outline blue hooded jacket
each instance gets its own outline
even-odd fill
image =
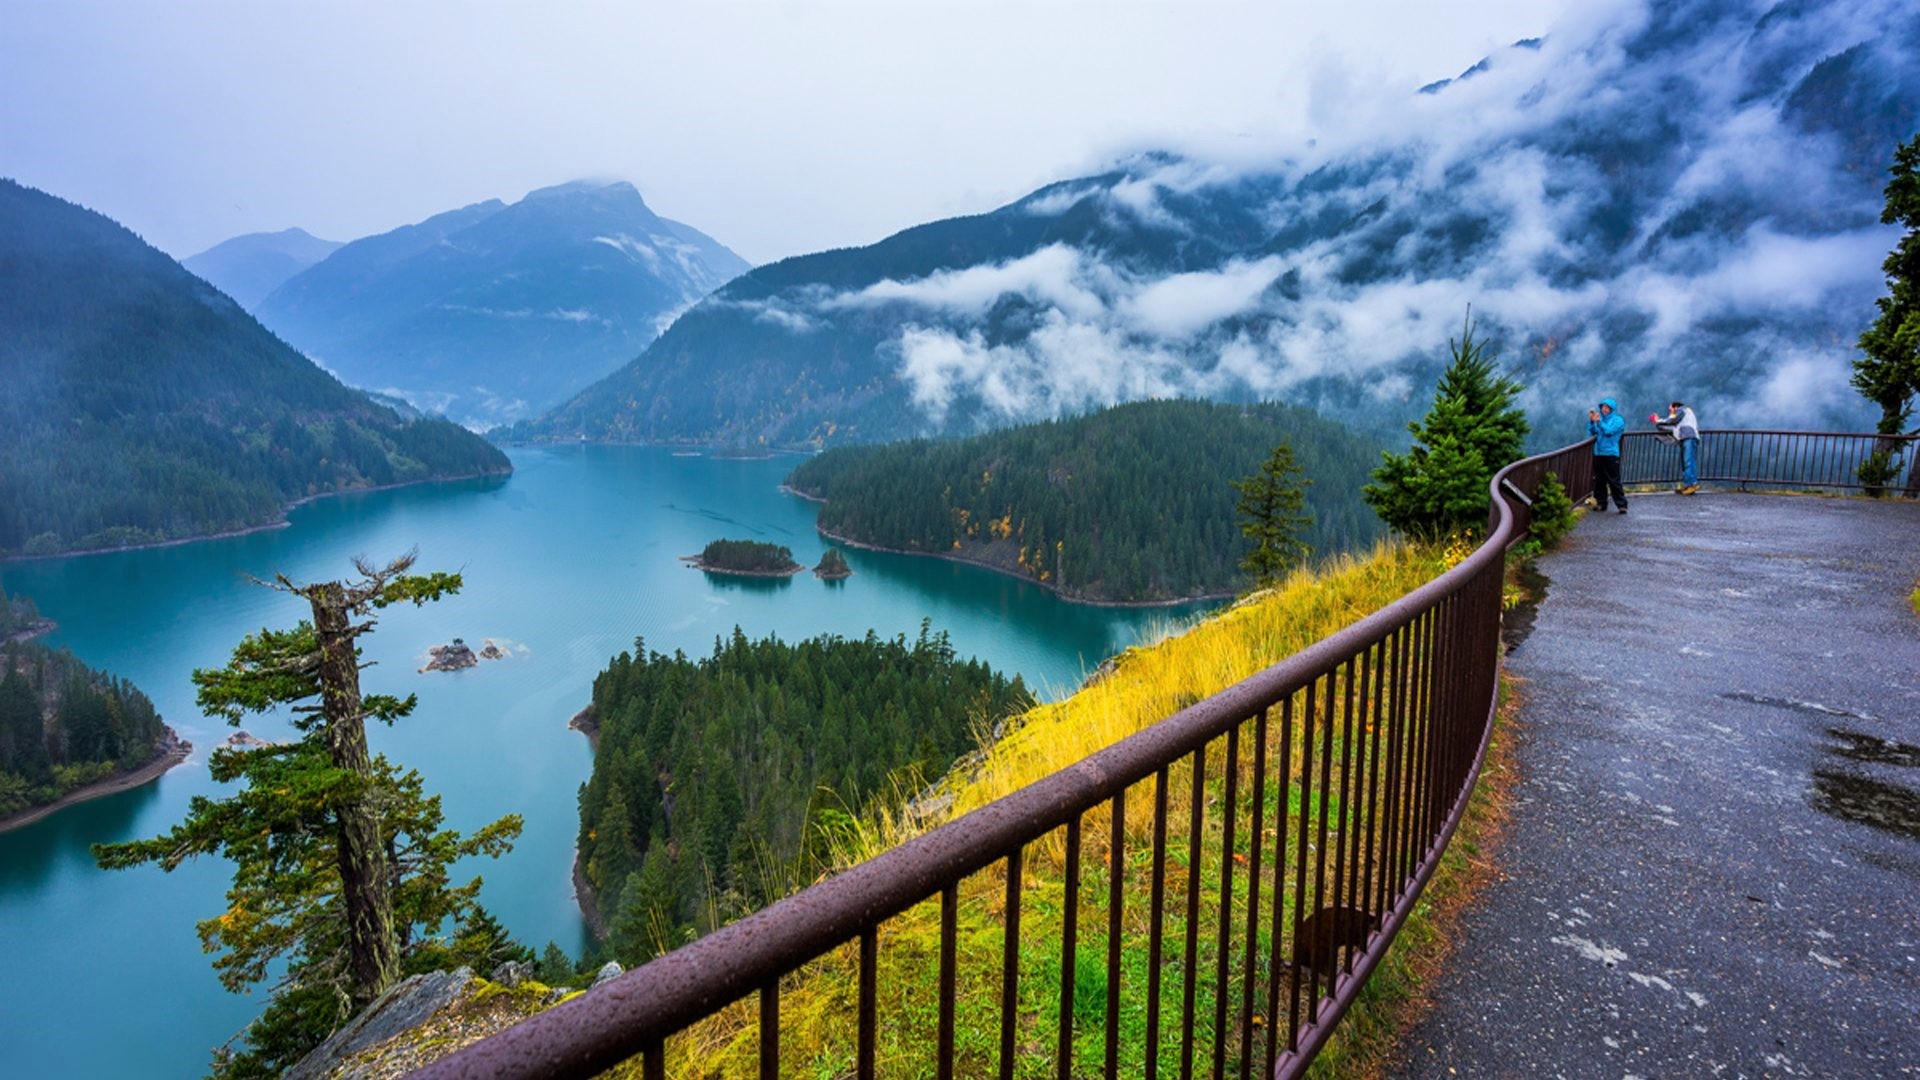
[[[1595,440],[1593,451],[1594,456],[1619,457],[1621,452],[1620,439],[1627,425],[1620,415],[1618,406],[1613,398],[1605,398],[1598,403],[1609,410],[1599,421],[1589,421],[1589,433]]]

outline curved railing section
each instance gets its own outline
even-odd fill
[[[427,1067],[426,1076],[585,1077],[640,1055],[645,1077],[665,1076],[668,1038],[744,998],[757,996],[760,1076],[780,1075],[782,979],[836,949],[858,973],[847,1048],[854,1075],[875,1075],[877,1031],[901,1018],[881,1015],[877,982],[889,922],[923,902],[940,904],[937,993],[929,1003],[924,1060],[888,1063],[888,1072],[1013,1076],[1017,1060],[1052,1050],[1056,1074],[1299,1076],[1321,1048],[1405,922],[1461,820],[1486,752],[1496,700],[1505,550],[1528,529],[1532,496],[1549,473],[1577,494],[1590,488],[1590,447],[1587,442],[1515,463],[1495,477],[1488,540],[1457,566],[1386,608],[1084,760]],[[958,1016],[956,927],[963,896],[1001,927],[993,1007],[974,997]],[[1022,965],[1022,917],[1058,930],[1059,964]],[[1043,905],[1032,903],[1026,861],[1039,843],[1065,853]],[[1076,985],[1084,934],[1093,962],[1105,961],[1104,1001],[1076,1005]],[[1021,979],[1048,987],[1050,1017],[1022,1016]],[[1121,1014],[1145,1042],[1121,1052]],[[996,975],[969,972],[970,987]]]
[[[1861,469],[1876,453],[1884,455],[1890,472],[1875,485],[1882,493],[1920,497],[1920,433],[1899,435],[1771,430],[1707,430],[1702,430],[1697,463],[1698,477],[1703,484],[1774,490],[1855,491],[1871,489],[1861,478]],[[1622,483],[1634,486],[1677,484],[1682,476],[1681,447],[1650,432],[1634,432],[1622,436]]]

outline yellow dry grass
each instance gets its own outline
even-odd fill
[[[935,791],[896,812],[861,822],[838,840],[836,860],[848,866],[1044,777],[1278,661],[1429,581],[1466,552],[1384,544],[1364,556],[1331,560],[1224,611],[1122,654],[1111,669],[1062,701],[1036,706],[1009,726],[1008,733],[951,773]],[[1109,888],[1117,861],[1121,894],[1121,1075],[1138,1075],[1145,1062],[1153,785],[1151,779],[1129,791],[1124,846],[1117,860],[1109,849],[1110,818],[1104,808],[1084,817],[1075,970],[1063,973],[1065,846],[1063,830],[1029,847],[1022,868],[1017,1075],[1053,1075],[1062,983],[1073,995],[1075,1069],[1098,1074],[1104,1053]],[[1258,826],[1272,866],[1275,819],[1300,814],[1297,742],[1288,785],[1267,784],[1260,806],[1253,804],[1251,725],[1244,737],[1232,803],[1225,802],[1225,754],[1218,740],[1208,755],[1201,861],[1190,866],[1185,809],[1192,795],[1191,769],[1183,763],[1170,771],[1166,942],[1160,994],[1163,1032],[1156,1055],[1168,1075],[1180,1072],[1184,948],[1190,932],[1198,946],[1193,1053],[1200,1068],[1210,1063],[1215,1043],[1213,983],[1222,877],[1223,818],[1238,822],[1231,865],[1246,865],[1249,834]],[[880,930],[878,1071],[885,1076],[933,1075],[940,913],[936,897],[887,922]],[[992,1075],[998,1063],[1005,872],[996,866],[960,884],[957,923],[957,1075]],[[857,995],[857,949],[849,943],[781,982],[781,1074],[825,1078],[852,1075]],[[757,1004],[749,999],[669,1040],[669,1074],[688,1078],[754,1075],[758,1059]],[[1232,970],[1241,969],[1248,876],[1242,868],[1233,879]],[[1222,1053],[1236,1061],[1244,985],[1233,979]],[[1263,998],[1270,942],[1264,914],[1254,930],[1257,1000]],[[1190,928],[1182,904],[1196,875],[1207,900]],[[1252,1028],[1256,1058],[1264,1042],[1267,1017],[1257,1015]],[[1301,850],[1305,829],[1296,829],[1292,844],[1281,849],[1290,865]],[[1277,724],[1268,733],[1269,762],[1277,761],[1282,737]],[[1336,1047],[1326,1066],[1338,1074],[1344,1054]],[[1379,1024],[1348,1024],[1357,1032],[1379,1029]],[[1271,885],[1261,902],[1271,911]]]

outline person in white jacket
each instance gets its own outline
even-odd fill
[[[1668,416],[1664,418],[1650,416],[1663,437],[1679,443],[1682,451],[1683,479],[1675,490],[1678,494],[1693,495],[1698,493],[1698,450],[1700,442],[1700,432],[1694,411],[1682,402],[1672,401]]]

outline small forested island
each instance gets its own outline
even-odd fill
[[[68,652],[23,639],[0,646],[0,832],[27,824],[67,804],[129,788],[156,778],[186,757],[192,748],[165,725],[147,696],[126,681],[88,667]],[[0,594],[0,611],[18,611],[18,601],[9,602]]]
[[[843,554],[836,548],[828,547],[824,552],[820,562],[814,569],[815,575],[824,580],[832,581],[843,580],[852,575],[853,571],[846,561]]]
[[[805,570],[805,566],[795,561],[788,547],[760,541],[720,539],[710,542],[699,555],[682,557],[695,568],[714,573],[766,577],[788,577]]]
[[[611,930],[610,946],[624,964],[644,960],[658,949],[756,909],[816,876],[833,829],[879,800],[911,795],[946,772],[957,756],[976,747],[975,731],[1026,707],[1029,697],[1020,679],[1009,680],[980,661],[958,659],[945,634],[932,634],[924,623],[917,639],[819,637],[791,644],[772,637],[751,641],[738,628],[703,660],[648,651],[640,639],[595,679],[589,715],[598,728],[593,774],[581,793],[577,874]]]
[[[1114,603],[1156,603],[1233,593],[1249,583],[1241,565],[1248,543],[1238,527],[1234,482],[1254,474],[1279,441],[1288,440],[1307,480],[1307,507],[1314,519],[1304,538],[1317,553],[1362,549],[1385,532],[1359,494],[1381,452],[1378,443],[1306,409],[1278,404],[1243,406],[1190,401],[1152,401],[1119,406],[1074,418],[1012,428],[958,440],[923,440],[830,449],[794,468],[785,485],[801,496],[824,501],[817,524],[823,535],[843,543],[953,558],[990,567],[1045,585],[1071,600]]]

